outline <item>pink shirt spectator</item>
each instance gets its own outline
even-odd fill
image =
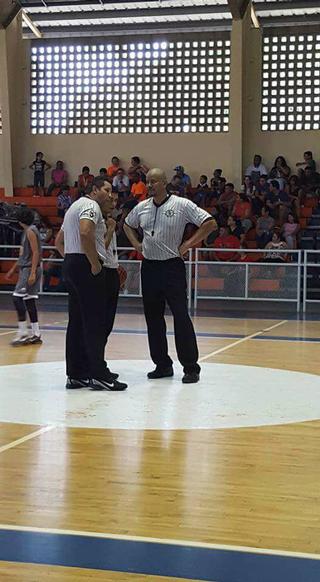
[[[60,185],[64,184],[67,180],[67,178],[68,176],[66,171],[62,169],[54,169],[52,172],[52,179],[54,183]]]

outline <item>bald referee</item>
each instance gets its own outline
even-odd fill
[[[190,247],[206,238],[211,232],[217,229],[217,225],[212,216],[187,199],[168,194],[166,190],[166,176],[162,170],[157,168],[149,171],[147,175],[147,184],[150,198],[138,204],[127,216],[124,227],[126,234],[135,249],[143,254],[144,258],[142,265],[142,289],[145,315],[147,323],[150,355],[157,368],[148,374],[148,378],[155,379],[173,376],[173,363],[168,354],[168,347],[166,335],[165,306],[167,301],[173,315],[175,340],[178,357],[184,369],[183,383],[197,383],[200,377],[200,367],[198,363],[198,351],[194,329],[188,313],[186,273],[183,257]],[[182,243],[185,228],[188,222],[200,227],[191,238]],[[139,243],[136,231],[139,227],[143,232],[143,242]]]
[[[94,180],[87,195],[74,202],[67,212],[61,229],[56,238],[56,247],[64,259],[63,273],[69,296],[69,318],[66,341],[67,389],[89,387],[94,390],[102,390],[121,391],[126,389],[127,385],[117,380],[118,375],[110,372],[104,359],[105,347],[109,328],[110,312],[114,305],[108,305],[110,279],[108,275],[109,268],[108,256],[106,247],[109,243],[106,226],[102,215],[101,206],[105,209],[109,203],[110,213],[114,205],[110,185],[104,178],[99,177]]]

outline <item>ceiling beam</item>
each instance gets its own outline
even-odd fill
[[[177,21],[149,24],[151,23],[140,23],[137,28],[137,23],[124,24],[104,25],[60,26],[56,28],[48,27],[41,27],[41,32],[44,38],[75,37],[106,36],[139,35],[144,34],[144,35],[169,33],[194,32],[229,31],[233,22],[230,19],[216,20],[193,22],[175,22]],[[27,30],[22,31],[25,38],[33,38]]]
[[[229,14],[228,6],[221,6],[217,5],[207,6],[192,6],[191,7],[181,6],[163,8],[159,7],[139,9],[114,10],[84,11],[79,11],[47,13],[30,13],[32,20],[40,24],[44,21],[50,22],[76,20],[94,20],[126,17],[135,18],[153,16],[176,16],[185,15],[218,14]]]
[[[282,27],[305,26],[309,26],[320,25],[320,14],[310,15],[305,15],[300,15],[281,16],[267,17],[264,18],[260,16],[259,20],[262,27]],[[299,32],[298,30],[295,32]]]
[[[77,7],[75,6],[92,5],[101,6],[100,0],[79,0],[71,3],[66,0],[59,0],[52,2],[50,0],[46,0],[46,4],[49,9],[51,8],[68,6],[68,7],[72,6]],[[30,0],[32,1],[24,0],[20,0],[21,4],[25,9],[32,8],[43,8],[44,6],[42,0]],[[131,3],[135,3],[142,0],[118,0],[118,2]],[[117,3],[113,0],[104,0],[103,4],[111,4],[113,5]],[[150,2],[159,3],[159,0],[147,0]]]
[[[241,20],[244,16],[248,7],[250,0],[228,0],[228,3],[229,9],[232,15],[233,19],[237,20]]]
[[[260,0],[256,0],[253,2],[256,12],[270,11],[274,10],[301,9],[306,9],[319,8],[319,0],[285,0],[279,3],[275,2],[270,3],[269,1],[264,2]]]

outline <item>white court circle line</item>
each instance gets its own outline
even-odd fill
[[[130,385],[124,393],[94,392],[86,389],[69,391],[65,389],[65,379],[64,362],[50,362],[4,366],[0,367],[0,422],[12,422],[39,425],[112,429],[159,430],[236,428],[287,424],[320,419],[320,377],[312,374],[251,366],[206,363],[202,365],[201,381],[197,384],[185,385],[181,383],[181,372],[176,364],[175,378],[151,381],[145,377],[150,368],[150,362],[146,360],[119,360],[110,362],[112,369],[120,373],[120,377]]]

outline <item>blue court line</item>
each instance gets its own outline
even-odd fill
[[[289,582],[320,582],[320,560],[305,557],[255,553],[247,551],[216,549],[183,545],[93,537],[79,535],[11,530],[0,530],[0,560],[12,562],[29,563],[133,573],[176,578],[194,579],[210,582]]]
[[[250,340],[275,341],[280,341],[314,343],[320,343],[320,337],[285,336],[271,335],[260,335],[255,337]],[[197,337],[202,337],[216,339],[242,339],[247,336],[243,334],[223,333],[202,332],[196,332]],[[115,328],[112,333],[122,334],[143,335],[147,335],[147,330],[127,329],[119,329]],[[66,331],[66,326],[43,325],[41,329],[45,331]],[[0,329],[15,329],[15,326],[2,324],[4,325],[0,325]],[[167,335],[174,336],[174,331],[167,331]]]

